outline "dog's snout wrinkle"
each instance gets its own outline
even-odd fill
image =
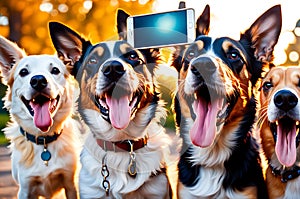
[[[33,88],[37,91],[42,91],[45,87],[46,89],[46,87],[48,83],[47,79],[42,75],[36,75],[32,77],[30,81],[30,84],[32,87]]]
[[[106,62],[103,66],[102,71],[105,76],[111,79],[117,80],[125,73],[125,69],[123,65],[118,61],[108,61],[110,62]]]
[[[274,97],[274,100],[275,106],[282,110],[287,111],[291,110],[293,108],[297,105],[298,101],[298,100],[297,96],[290,91],[286,90],[282,90],[282,91],[277,92]]]

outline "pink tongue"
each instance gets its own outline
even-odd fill
[[[109,115],[112,126],[117,129],[123,129],[127,127],[129,123],[130,119],[130,109],[128,96],[125,96],[118,99],[112,98],[107,96],[106,101],[109,108]]]
[[[280,121],[279,124],[277,127],[277,140],[275,148],[276,154],[281,164],[286,166],[289,167],[293,165],[295,163],[296,159],[296,143],[295,138],[296,140],[296,127],[295,123],[290,131],[288,131],[282,127],[282,125]]]
[[[49,109],[50,103],[50,101],[47,101],[49,102],[45,102],[43,105],[32,103],[34,102],[30,102],[30,106],[33,108],[34,112],[34,122],[36,126],[36,127],[45,132],[49,130],[49,129],[52,125],[53,121],[51,117]]]
[[[208,104],[204,99],[200,99],[194,102],[194,108],[196,115],[197,115],[191,130],[190,131],[190,137],[193,144],[198,146],[201,147],[206,147],[210,146],[213,142],[217,132],[216,125],[217,114],[221,107],[223,100],[221,99]]]

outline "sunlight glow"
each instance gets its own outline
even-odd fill
[[[9,25],[9,22],[8,17],[4,16],[0,16],[0,24],[1,26],[5,26]]]
[[[84,9],[89,10],[92,8],[93,4],[94,3],[90,0],[85,0],[87,1],[84,1],[83,5]]]
[[[291,51],[289,54],[289,59],[293,62],[297,62],[299,60],[299,56],[298,52],[294,51]]]
[[[228,0],[227,1],[221,0],[204,0],[200,1],[192,0],[185,0],[187,8],[194,8],[196,20],[207,4],[210,5],[211,16],[210,25],[210,30],[209,35],[213,37],[228,36],[234,39],[239,39],[240,33],[244,32],[246,28],[249,28],[252,23],[263,13],[274,5],[281,4],[283,21],[282,26],[282,33],[286,33],[295,29],[296,22],[300,19],[300,14],[299,10],[300,4],[300,0],[292,0],[288,1],[280,0],[275,0],[271,1],[267,0],[254,0],[250,1]],[[295,41],[294,36],[288,35],[281,35],[277,45],[275,46],[274,53],[275,58],[274,61],[275,64],[282,64],[282,60],[286,60],[286,56],[284,50],[290,43]],[[162,12],[179,9],[178,7],[180,0],[155,0],[153,6],[153,12]],[[300,30],[296,29],[294,33],[300,36]]]
[[[46,12],[49,13],[53,10],[53,6],[52,3],[48,2],[44,2],[40,4],[40,7],[39,7],[42,12]]]

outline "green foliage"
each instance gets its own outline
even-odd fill
[[[7,144],[8,144],[8,140],[6,139],[4,134],[2,130],[3,130],[3,129],[6,125],[9,120],[9,118],[8,114],[4,113],[1,113],[0,116],[0,130],[1,128],[0,137],[0,145]]]

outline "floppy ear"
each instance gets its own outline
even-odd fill
[[[200,35],[207,35],[209,33],[210,27],[210,6],[208,5],[206,5],[202,13],[198,18],[196,22],[196,38]]]
[[[127,19],[130,15],[123,10],[122,9],[118,9],[117,12],[117,28],[119,36],[119,39],[122,40],[127,40]]]
[[[279,36],[281,31],[282,24],[281,5],[276,5],[271,8],[261,15],[251,26],[245,33],[241,35],[241,40],[246,39],[251,43],[251,47],[255,48],[254,55],[258,61],[267,62],[271,62],[273,59],[273,53],[274,47],[278,41]]]
[[[5,85],[7,83],[10,76],[10,73],[13,66],[21,59],[26,56],[26,55],[25,51],[24,51],[18,47],[18,45],[1,36],[0,37],[0,64],[1,76],[3,77],[2,81]]]

